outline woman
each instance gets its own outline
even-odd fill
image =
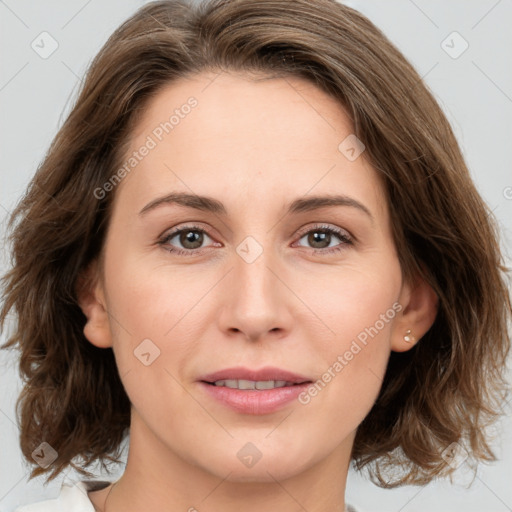
[[[436,477],[449,476],[463,463],[494,459],[484,427],[497,418],[506,384],[503,377],[510,341],[506,326],[511,310],[493,217],[475,189],[446,117],[409,63],[371,22],[354,10],[330,0],[248,2],[216,0],[194,7],[182,0],[147,3],[112,35],[91,65],[75,105],[11,220],[14,266],[6,276],[2,320],[12,310],[18,318],[17,329],[4,347],[19,346],[25,383],[20,399],[21,450],[34,467],[32,477],[47,473],[49,481],[71,466],[90,478],[89,463],[117,459],[121,442],[129,432],[129,452],[125,470],[119,481],[63,487],[59,500],[35,504],[19,511],[254,510],[352,510],[343,497],[349,464],[369,470],[371,478],[382,487],[427,483]]]

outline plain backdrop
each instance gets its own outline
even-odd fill
[[[501,227],[504,252],[510,267],[512,212],[512,0],[358,0],[345,2],[368,16],[400,49],[416,68],[443,108],[456,134],[477,187],[496,215]],[[0,149],[0,225],[2,229],[1,273],[7,268],[8,262],[4,249],[3,236],[6,218],[18,200],[70,108],[73,96],[88,64],[115,28],[145,2],[134,0],[39,0],[0,0]],[[480,465],[470,488],[471,476],[462,465],[452,484],[448,481],[433,482],[425,487],[409,487],[387,490],[375,486],[365,476],[350,471],[346,500],[364,512],[424,512],[428,511],[501,512],[512,511],[512,409],[510,401],[505,407],[503,420],[498,424],[498,438],[494,446],[500,461],[491,465]],[[0,512],[10,512],[18,505],[57,496],[63,478],[77,481],[80,477],[72,470],[46,487],[42,478],[28,481],[29,466],[23,462],[18,445],[18,429],[13,406],[21,385],[17,372],[15,352],[0,351]],[[41,37],[47,37],[46,51],[55,50],[45,58],[33,49],[33,41]],[[108,478],[117,478],[123,470],[122,466]]]

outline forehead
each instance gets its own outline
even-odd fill
[[[355,160],[349,160],[343,150],[347,137],[354,137],[351,121],[342,105],[308,81],[296,77],[257,79],[237,74],[215,74],[203,73],[168,84],[149,101],[132,134],[129,150],[124,159],[146,146],[145,156],[138,160],[121,184],[135,201],[135,194],[149,200],[166,190],[179,191],[226,198],[240,206],[250,197],[261,206],[266,199],[279,195],[284,200],[307,194],[339,193],[352,194],[375,203],[382,203],[382,193],[377,175],[362,155]]]
[[[336,149],[340,136],[353,132],[351,123],[343,106],[311,83],[303,79],[295,77],[277,78],[251,77],[246,75],[221,73],[219,75],[203,73],[185,79],[181,79],[162,88],[148,104],[136,130],[136,135],[143,136],[150,134],[160,142],[173,138],[175,143],[183,144],[189,141],[191,145],[199,142],[203,144],[213,141],[217,144],[224,142],[232,154],[237,149],[244,154],[253,149],[261,149],[261,143],[274,150],[275,155],[284,155],[286,149],[301,149],[300,156],[317,156],[330,157],[323,151],[327,146]],[[243,138],[247,141],[244,148],[229,146],[230,140]],[[299,143],[313,138],[316,143],[304,146]],[[325,147],[318,147],[321,137]],[[313,137],[316,132],[319,136]]]

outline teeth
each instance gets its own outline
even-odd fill
[[[262,390],[271,389],[294,385],[294,383],[280,380],[276,381],[253,381],[240,379],[238,380],[221,380],[215,381],[214,386],[220,386],[227,387],[232,389],[249,390]]]
[[[255,384],[257,384],[253,381],[245,380],[239,379],[241,380],[230,380],[225,382],[228,387],[241,389],[242,390],[246,390],[255,389]]]

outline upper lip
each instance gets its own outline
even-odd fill
[[[239,380],[262,381],[283,381],[297,383],[312,382],[309,378],[286,370],[274,367],[266,367],[256,370],[243,367],[234,367],[221,370],[202,376],[198,380],[212,383],[221,380]]]

